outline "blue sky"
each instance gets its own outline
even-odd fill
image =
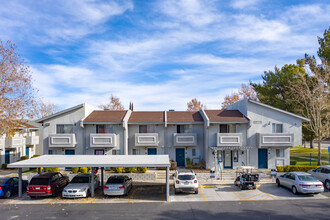
[[[31,68],[34,83],[45,102],[57,104],[61,109],[86,102],[95,106],[107,102],[111,93],[119,97],[126,108],[132,100],[135,110],[165,110],[170,109],[185,110],[188,101],[196,97],[210,109],[220,108],[223,97],[249,81],[260,81],[262,73],[289,63],[295,63],[296,58],[302,58],[305,53],[316,54],[318,46],[317,38],[330,26],[330,1],[244,0],[229,1],[225,0],[162,0],[156,1],[138,0],[134,1],[54,0],[37,1],[33,0],[0,0],[0,37],[3,41],[10,40],[16,44],[20,54]]]

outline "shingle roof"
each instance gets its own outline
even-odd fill
[[[126,114],[127,110],[109,111],[111,110],[95,110],[89,115],[85,118],[84,122],[121,122]]]
[[[172,122],[203,122],[203,119],[199,112],[200,111],[168,111],[167,114],[167,122],[171,123]]]
[[[204,110],[208,117],[210,121],[249,121],[240,111],[236,110]]]
[[[143,123],[156,123],[158,122],[163,123],[164,121],[164,111],[133,111],[130,117],[128,122],[139,123],[139,122]]]

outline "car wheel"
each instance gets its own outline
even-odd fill
[[[330,180],[326,180],[325,183],[325,188],[328,190],[330,190]]]
[[[243,185],[239,185],[239,187],[242,191],[243,189]]]
[[[5,197],[8,198],[11,196],[11,191],[9,190],[5,193]]]
[[[298,193],[297,190],[295,186],[293,186],[292,189],[292,193],[296,195]]]
[[[280,182],[277,178],[276,180],[276,183],[278,187],[281,187]]]

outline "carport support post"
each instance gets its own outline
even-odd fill
[[[168,203],[169,199],[169,167],[166,167],[166,200]]]
[[[22,168],[19,168],[18,173],[19,180],[18,187],[18,197],[21,198],[22,196]]]
[[[92,167],[91,172],[91,197],[94,198],[94,167]]]
[[[101,190],[103,190],[104,186],[104,167],[101,167]]]

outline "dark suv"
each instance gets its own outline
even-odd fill
[[[56,196],[60,194],[65,186],[69,184],[69,179],[67,176],[63,176],[61,173],[57,172],[48,172],[50,173],[45,173],[39,174],[33,177],[30,182],[27,188],[27,194],[32,198],[39,196]]]

